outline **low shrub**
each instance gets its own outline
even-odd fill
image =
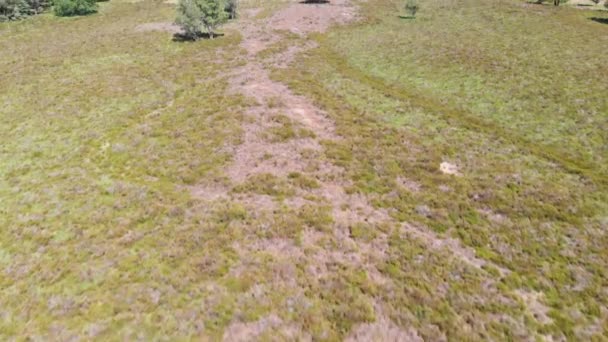
[[[98,5],[95,0],[55,0],[54,7],[53,7],[55,15],[60,16],[71,16],[86,15],[91,14],[97,12]]]
[[[22,19],[28,16],[37,14],[43,11],[47,7],[49,7],[50,3],[44,0],[0,0],[0,22],[13,20],[17,20]]]

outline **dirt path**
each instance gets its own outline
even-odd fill
[[[385,211],[374,208],[364,195],[346,193],[347,183],[344,170],[319,157],[323,155],[322,141],[339,140],[332,120],[309,100],[295,94],[285,85],[270,79],[271,68],[288,67],[297,54],[314,47],[314,43],[301,43],[302,39],[286,48],[269,56],[260,57],[261,52],[287,39],[285,35],[274,30],[287,30],[304,38],[308,33],[324,31],[333,24],[345,23],[356,19],[357,9],[349,0],[338,0],[330,4],[314,5],[292,2],[267,19],[256,19],[259,9],[247,9],[235,26],[243,36],[242,47],[246,54],[246,63],[233,74],[230,80],[231,91],[246,96],[253,104],[245,110],[244,134],[240,145],[233,147],[233,161],[226,171],[232,185],[225,187],[201,184],[192,189],[196,197],[213,199],[224,197],[239,201],[258,215],[276,210],[279,204],[269,196],[256,194],[233,194],[230,189],[257,175],[268,174],[283,178],[295,172],[318,180],[318,189],[298,190],[297,195],[283,201],[290,207],[296,208],[310,203],[311,196],[330,206],[334,224],[331,232],[305,231],[300,245],[296,246],[290,239],[267,239],[259,238],[234,246],[239,252],[241,260],[247,260],[254,252],[263,251],[277,258],[306,264],[307,278],[322,279],[330,275],[331,265],[340,264],[365,270],[372,281],[378,284],[386,284],[392,281],[383,276],[376,267],[386,258],[388,235],[383,233],[367,243],[352,239],[349,228],[358,223],[399,225]],[[449,249],[454,257],[480,270],[487,262],[476,257],[474,251],[462,247],[457,240],[441,237],[427,229],[403,223],[400,234],[423,241],[432,249]],[[363,325],[353,329],[350,340],[419,340],[414,330],[404,330],[382,314],[382,303],[376,303],[376,323]],[[298,328],[284,322],[274,314],[252,323],[233,322],[225,332],[224,340],[246,340],[261,334],[267,329],[279,330],[286,336],[305,337]],[[264,133],[277,125],[277,119],[287,117],[296,127],[315,133],[282,141],[272,141]],[[320,242],[329,236],[339,244],[329,251]],[[500,269],[504,274],[509,271]]]
[[[268,172],[278,175],[284,175],[296,171],[306,173],[307,159],[300,154],[308,149],[321,150],[319,140],[332,140],[341,139],[335,133],[334,124],[321,109],[315,107],[308,99],[293,94],[285,84],[270,80],[268,65],[256,57],[258,53],[281,39],[277,34],[267,29],[285,30],[304,35],[311,32],[323,32],[333,24],[346,23],[356,19],[356,7],[348,0],[340,0],[331,4],[313,5],[294,2],[265,21],[265,25],[256,24],[248,18],[242,19],[240,29],[244,37],[242,45],[248,51],[247,64],[237,71],[232,81],[232,89],[256,100],[258,105],[249,108],[246,114],[252,121],[245,125],[245,135],[244,142],[236,148],[234,162],[228,170],[231,179],[238,184],[255,173]],[[329,201],[334,209],[334,219],[339,223],[348,224],[356,220],[390,221],[388,214],[371,206],[366,198],[360,195],[347,195],[343,187],[348,185],[338,180],[344,179],[342,169],[325,162],[314,175],[319,179],[323,179],[325,174],[331,174],[333,181],[321,182],[321,188],[314,192]],[[314,132],[315,138],[293,140],[284,144],[270,143],[259,137],[259,133],[272,125],[272,116],[281,113]],[[404,230],[438,248],[450,248],[455,254],[466,262],[479,268],[485,264],[483,260],[476,258],[474,252],[462,247],[455,239],[444,239],[425,229],[404,225]],[[293,45],[284,51],[277,53],[272,59],[288,65],[296,55],[314,46],[314,44]],[[353,210],[338,210],[345,205]],[[273,154],[272,158],[265,158],[266,154]]]

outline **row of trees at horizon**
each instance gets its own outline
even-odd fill
[[[214,28],[227,20],[236,18],[238,0],[180,0],[178,7],[178,22],[184,29],[187,35],[197,36],[202,33],[200,28],[205,28],[209,34],[212,34]],[[23,18],[41,13],[52,7],[54,13],[58,16],[68,16],[85,15],[97,12],[97,2],[102,0],[0,0],[0,22],[19,20]]]
[[[238,0],[179,0],[177,8],[177,16],[176,23],[181,26],[186,37],[195,40],[203,36],[214,37],[216,28],[228,20],[236,18],[238,5]],[[66,16],[85,15],[97,12],[97,2],[102,0],[0,0],[0,22],[5,21],[19,20],[29,16],[36,15],[52,7],[56,16]],[[413,18],[419,9],[418,0],[405,0],[405,11]],[[305,0],[304,3],[329,3],[329,0]],[[556,7],[563,0],[551,0]],[[547,0],[536,0],[537,5]],[[608,7],[608,0],[604,0],[604,6]],[[592,0],[596,4],[603,0]]]
[[[26,17],[41,13],[50,8],[52,8],[56,16],[66,16],[85,15],[97,12],[97,0],[0,0],[0,22],[5,21],[11,21],[23,19]]]

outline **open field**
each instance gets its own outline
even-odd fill
[[[225,26],[219,39],[185,42],[172,40],[175,5],[163,1],[113,1],[101,3],[98,15],[60,19],[46,13],[20,22],[0,23],[0,309],[0,339],[68,340],[73,338],[111,340],[331,340],[378,341],[461,340],[608,340],[608,25],[601,23],[608,13],[503,0],[426,0],[416,19],[403,18],[398,0],[333,0],[331,4],[313,5],[283,0],[241,0],[241,17]]]

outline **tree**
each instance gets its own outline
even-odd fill
[[[225,11],[228,13],[229,19],[235,19],[237,18],[238,4],[238,0],[227,0],[226,3]]]
[[[409,13],[411,17],[415,17],[415,16],[419,9],[419,6],[417,0],[407,0],[405,6],[405,11]]]
[[[29,14],[30,8],[28,4],[25,0],[0,0],[0,22],[5,21],[12,20],[16,20],[20,19]]]
[[[185,35],[186,36],[192,39],[196,39],[200,36],[201,32],[201,27],[202,23],[201,20],[202,14],[199,8],[195,2],[195,0],[179,0],[178,5],[177,12],[177,16],[176,23],[180,25]]]
[[[91,14],[97,12],[97,5],[96,0],[55,0],[53,8],[55,15],[60,16],[69,16],[86,15]]]
[[[30,15],[34,15],[42,12],[45,8],[50,6],[49,2],[45,0],[0,0],[0,22],[4,21],[13,20],[18,20]]]
[[[186,36],[195,40],[201,37],[203,32],[200,30],[204,28],[209,37],[213,39],[215,35],[215,30],[218,26],[227,21],[229,14],[225,11],[226,5],[225,0],[179,0],[177,11],[178,11],[176,23],[181,26]]]

